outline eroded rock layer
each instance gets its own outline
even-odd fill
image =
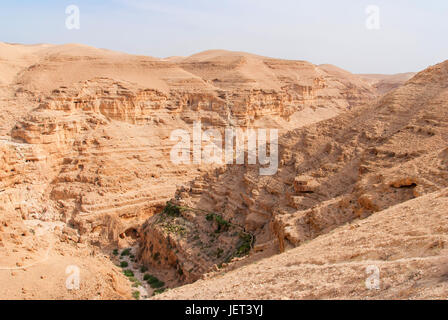
[[[280,165],[277,173],[271,176],[260,176],[258,165],[238,165],[208,173],[196,178],[189,187],[178,189],[174,202],[181,206],[205,210],[192,216],[182,212],[182,217],[194,226],[189,229],[201,228],[206,212],[217,212],[227,221],[241,226],[256,237],[253,252],[275,248],[280,252],[301,245],[342,225],[358,219],[362,219],[396,205],[448,187],[448,61],[421,72],[403,86],[386,95],[376,103],[322,122],[288,132],[279,138],[280,150],[279,155]],[[207,263],[197,259],[196,254],[184,255],[189,250],[193,252],[200,251],[200,243],[186,236],[174,238],[157,231],[161,228],[155,219],[145,225],[143,242],[170,243],[164,249],[164,255],[176,253],[180,245],[183,249],[177,265],[193,266],[196,280],[200,274],[213,270],[213,266],[227,262],[224,257],[213,255],[206,257]],[[225,249],[222,241],[210,244],[209,252]],[[204,229],[201,234],[209,234],[209,230]]]
[[[173,196],[177,186],[189,181],[214,167],[209,165],[176,166],[170,160],[170,150],[176,142],[170,140],[170,133],[176,129],[192,130],[193,121],[200,121],[204,128],[245,127],[292,127],[326,118],[363,104],[374,96],[374,90],[366,83],[355,77],[333,75],[307,62],[278,60],[248,54],[223,51],[209,51],[191,57],[172,60],[134,56],[82,46],[37,46],[31,47],[3,44],[6,54],[13,54],[20,58],[21,64],[5,85],[5,104],[9,101],[25,101],[28,111],[6,131],[5,141],[15,144],[25,152],[23,168],[36,183],[16,180],[15,189],[26,187],[39,195],[35,209],[22,208],[20,212],[26,217],[44,215],[67,223],[79,231],[81,240],[104,245],[119,242],[123,247],[136,236],[140,225],[155,212],[159,212],[167,200]]]

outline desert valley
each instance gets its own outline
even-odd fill
[[[0,43],[0,295],[1,299],[447,299],[448,288],[448,60],[419,71],[392,75],[351,73],[331,64],[315,65],[307,61],[275,59],[243,52],[211,50],[184,57],[157,58],[127,54],[78,44],[54,45],[45,44],[29,45]],[[274,175],[260,175],[262,164],[189,163],[173,163],[169,155],[176,143],[170,136],[177,129],[192,133],[194,124],[200,122],[203,130],[214,129],[224,134],[226,128],[278,129],[278,167]],[[367,283],[375,271],[379,278],[373,289]]]

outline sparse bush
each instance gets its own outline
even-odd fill
[[[151,284],[150,283],[151,288],[152,288],[156,289],[161,288],[165,286],[165,283],[163,281],[157,280],[157,281]]]
[[[236,256],[241,257],[246,255],[249,254],[252,244],[252,237],[250,234],[241,232],[239,235],[240,239],[240,243],[236,251]]]
[[[163,226],[165,230],[169,233],[174,233],[182,236],[183,235],[186,233],[186,228],[183,226],[173,223],[167,223],[167,224]]]
[[[118,249],[114,249],[113,251],[113,255],[117,256],[119,254]]]
[[[136,287],[136,288],[140,286],[141,286],[141,282],[136,279],[134,280],[136,281],[133,281],[132,287]]]
[[[124,270],[123,272],[125,276],[130,277],[134,277],[134,274],[132,270],[126,269],[128,270]]]
[[[128,262],[124,261],[121,261],[120,265],[123,269],[124,268],[128,267]]]
[[[151,287],[152,288],[161,288],[165,286],[165,283],[162,281],[161,281],[156,277],[149,274],[145,274],[144,278]]]
[[[121,252],[121,256],[129,256],[131,254],[131,250],[128,248],[126,249],[125,249]]]
[[[210,213],[206,215],[206,220],[209,221],[214,221],[217,223],[218,227],[216,231],[214,232],[219,233],[225,231],[226,231],[230,228],[231,224],[230,222],[224,219],[221,215],[214,213]]]
[[[165,208],[163,209],[163,213],[167,214],[167,215],[175,217],[180,216],[180,211],[181,213],[180,207],[177,206],[172,204],[171,202],[167,202]]]
[[[145,266],[141,266],[140,268],[140,272],[144,273],[145,272],[149,269]]]
[[[134,291],[133,290],[132,295],[134,298],[134,299],[139,300],[140,298],[140,292],[138,291]]]

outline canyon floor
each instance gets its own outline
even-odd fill
[[[418,72],[393,75],[353,74],[330,64],[316,65],[305,61],[275,59],[242,52],[211,50],[185,57],[159,58],[133,55],[80,45],[25,45],[0,42],[0,299],[445,299],[448,295],[448,60]],[[278,169],[274,175],[261,175],[263,164],[173,163],[171,153],[178,142],[171,134],[182,128],[194,141],[193,126],[199,122],[204,130],[213,129],[224,135],[226,128],[278,130]],[[208,141],[204,145],[220,144],[218,140]]]

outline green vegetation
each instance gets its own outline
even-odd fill
[[[249,254],[249,252],[252,246],[252,242],[253,236],[250,234],[241,232],[239,235],[240,238],[240,242],[236,251],[235,255],[239,257],[245,256],[245,255]]]
[[[117,256],[119,254],[118,249],[114,249],[113,251],[113,255]]]
[[[184,235],[186,232],[186,228],[183,226],[171,223],[168,223],[163,226],[163,228],[169,233],[174,233],[180,235]]]
[[[158,280],[157,282],[150,284],[151,288],[155,288],[155,289],[164,287],[165,285],[166,284],[162,281]]]
[[[133,281],[132,287],[136,287],[136,288],[140,286],[141,286],[141,282],[136,279],[134,280],[136,281]]]
[[[128,249],[124,249],[121,253],[121,256],[128,256],[132,253],[131,252],[130,248],[126,248]]]
[[[175,217],[180,216],[181,208],[178,206],[174,205],[170,202],[167,202],[165,208],[163,209],[163,213],[167,214],[169,216]]]
[[[221,215],[214,213],[210,213],[206,215],[206,220],[209,221],[214,221],[217,223],[218,227],[216,231],[214,232],[219,233],[225,231],[226,231],[230,228],[231,224],[231,223],[223,218],[222,215]]]
[[[140,272],[144,273],[145,272],[149,269],[145,266],[141,266],[140,268]]]
[[[134,274],[132,270],[126,269],[128,270],[124,270],[123,272],[125,276],[130,277],[134,277]]]
[[[165,283],[154,276],[153,276],[149,274],[145,274],[144,276],[144,280],[152,287],[150,288],[161,288],[165,286]]]
[[[239,238],[235,251],[226,256],[224,262],[229,262],[234,257],[242,257],[248,255],[254,243],[255,239],[251,233],[245,231],[243,227],[226,220],[224,218],[221,214],[210,212],[204,210],[187,207],[178,206],[171,203],[167,202],[166,206],[162,212],[167,215],[161,215],[161,220],[158,221],[161,222],[166,221],[167,216],[178,217],[182,211],[189,211],[206,213],[205,219],[210,222],[216,223],[217,227],[214,233],[209,233],[209,242],[207,245],[203,244],[199,236],[200,235],[194,235],[193,239],[196,245],[202,249],[211,247],[212,243],[219,238],[220,233],[229,231],[232,227],[232,235],[234,237],[238,236]],[[175,224],[164,224],[165,230],[182,235],[186,228],[181,225]],[[214,256],[219,259],[223,257],[225,251],[221,248],[217,248],[216,252],[210,251],[205,252],[206,255],[210,257]],[[158,260],[158,254],[153,255],[154,260]],[[178,270],[179,274],[183,271]],[[234,230],[233,229],[238,229],[239,231]]]
[[[128,267],[128,262],[125,261],[121,261],[120,266],[120,267],[124,268]]]
[[[134,298],[134,299],[139,300],[140,298],[140,292],[138,291],[134,291],[133,290],[132,295]]]

